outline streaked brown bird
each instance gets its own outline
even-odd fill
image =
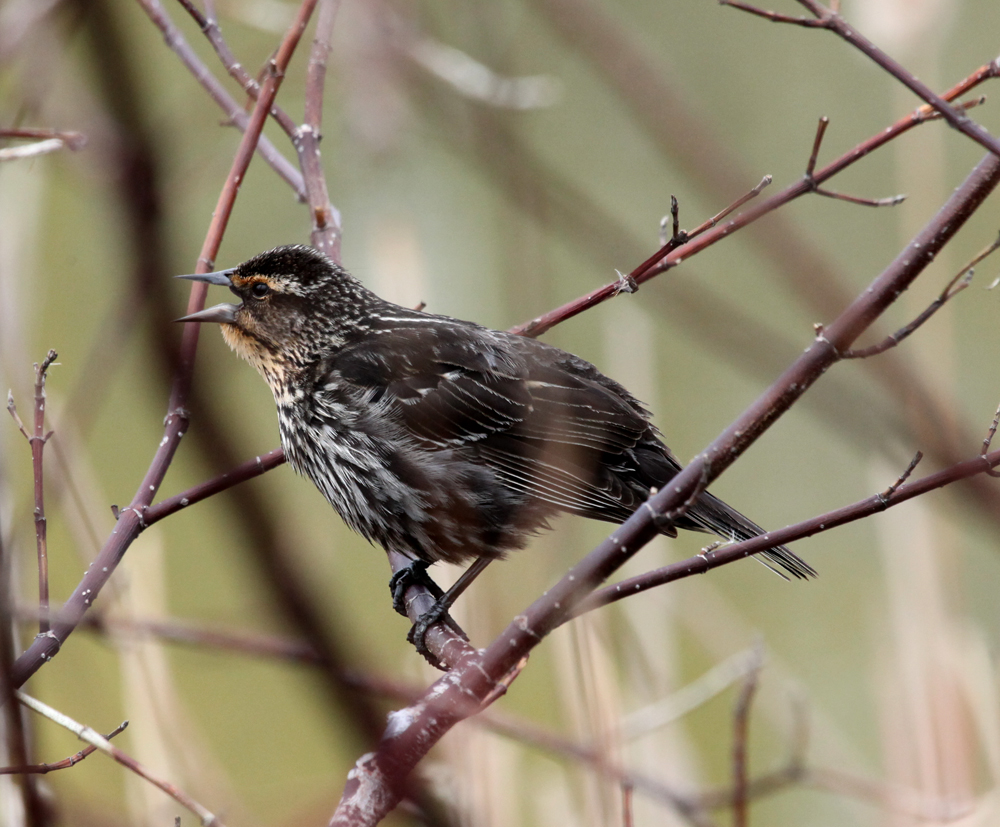
[[[181,277],[228,287],[241,303],[216,305],[179,321],[220,323],[225,342],[263,375],[277,404],[281,442],[291,466],[314,483],[349,526],[371,541],[426,563],[494,559],[520,547],[554,515],[563,511],[613,523],[624,522],[655,488],[663,488],[681,467],[649,420],[650,414],[626,389],[581,358],[537,340],[489,329],[473,323],[403,308],[379,298],[321,252],[306,246],[285,246],[260,254],[230,270]],[[715,534],[726,540],[745,540],[763,533],[761,528],[707,491],[676,522],[676,527]],[[784,546],[761,552],[762,558],[798,579],[815,575],[814,569]]]

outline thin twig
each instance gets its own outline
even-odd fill
[[[753,698],[757,688],[760,671],[763,663],[763,647],[759,642],[754,648],[754,665],[745,676],[740,689],[734,714],[734,731],[732,760],[733,776],[733,827],[748,827],[748,743],[750,711]]]
[[[71,767],[80,762],[97,750],[97,746],[91,744],[73,755],[54,763],[48,763],[14,766],[0,767],[0,775],[43,774]],[[126,720],[105,737],[109,741],[123,731],[129,725]]]
[[[823,116],[819,119],[811,153],[808,160],[804,178],[811,187],[813,192],[819,195],[860,205],[877,207],[897,205],[905,200],[905,195],[898,195],[880,199],[868,199],[841,193],[819,187],[813,176],[820,148],[829,123],[829,118]]]
[[[159,502],[144,511],[144,520],[147,526],[200,501],[240,483],[260,475],[282,464],[286,461],[283,449],[278,448],[247,461],[228,472],[192,487],[178,494]]]
[[[930,319],[942,306],[960,292],[968,287],[974,275],[974,267],[1000,247],[1000,235],[994,242],[986,247],[953,276],[939,295],[923,312],[907,325],[893,333],[881,342],[868,348],[858,349],[850,349],[840,355],[846,359],[865,358],[879,354],[897,345]]]
[[[188,70],[227,116],[228,121],[244,133],[249,125],[249,116],[227,91],[196,54],[179,30],[165,12],[159,0],[138,0],[139,5],[161,32],[168,47],[174,51]],[[267,136],[261,135],[256,149],[264,159],[293,190],[301,201],[305,201],[305,191],[301,174],[276,148]]]
[[[58,140],[67,148],[74,151],[82,149],[87,144],[87,137],[82,133],[74,131],[67,131],[48,128],[35,128],[20,127],[16,128],[0,128],[0,139]]]
[[[39,592],[39,604],[42,611],[47,611],[49,604],[48,562],[47,549],[47,521],[44,504],[43,457],[44,446],[53,433],[45,433],[44,419],[46,399],[45,386],[47,371],[57,357],[57,351],[50,349],[42,363],[34,366],[36,378],[35,385],[34,430],[31,444],[34,474],[34,519],[36,534],[36,545],[38,564]],[[39,633],[43,635],[49,631],[49,622],[41,619]]]
[[[923,453],[918,450],[910,462],[908,466],[895,482],[877,496],[883,503],[887,503],[899,488],[911,475],[923,458]]]
[[[675,249],[669,250],[663,247],[629,273],[638,285],[662,273],[789,202],[815,189],[816,185],[831,178],[877,149],[911,129],[927,121],[934,110],[929,105],[924,105],[859,144],[812,175],[810,181],[804,178],[756,204],[723,224],[717,226]],[[617,295],[617,282],[611,282],[529,321],[511,328],[510,332],[533,337],[539,336],[556,325]],[[941,96],[947,100],[952,100],[964,94],[977,85],[1000,75],[1000,58],[980,67]]]
[[[670,197],[671,206],[669,215],[662,218],[660,222],[659,244],[662,251],[670,252],[688,241],[690,236],[686,231],[682,231],[679,226],[679,203],[677,198],[673,193]],[[671,229],[671,233],[668,238],[667,231],[668,225]],[[632,283],[636,284],[633,278]]]
[[[789,15],[765,10],[737,0],[719,0],[720,5],[730,6],[774,22],[787,23],[812,28],[825,27],[824,20]]]
[[[188,425],[189,414],[185,405],[190,392],[199,325],[185,325],[164,425],[164,435],[147,471],[129,506],[123,509],[115,529],[74,591],[48,634],[37,638],[15,663],[10,681],[19,687],[46,661],[54,655],[76,627],[114,571],[131,544],[145,527],[144,515],[159,488]],[[300,40],[317,0],[303,1],[274,58],[267,63],[268,76],[263,85],[218,201],[197,265],[197,272],[206,272],[211,269],[239,189],[289,62]],[[196,312],[204,306],[208,285],[194,283],[189,300],[188,313]]]
[[[30,441],[31,437],[25,427],[23,422],[18,415],[12,393],[11,391],[8,392],[7,409],[14,420],[20,432],[26,439]]]
[[[35,375],[33,429],[30,436],[17,413],[12,394],[8,395],[8,409],[29,444],[32,456],[34,508],[33,512],[35,531],[38,573],[40,614],[39,623],[39,634],[46,635],[50,628],[48,619],[49,597],[47,542],[47,519],[45,515],[43,461],[44,447],[53,432],[46,433],[44,427],[46,397],[45,386],[47,371],[57,357],[57,353],[50,349],[43,362],[34,364]]]
[[[1000,424],[1000,405],[998,407],[986,437],[984,438],[980,455],[982,459],[986,459],[989,448],[998,428]],[[1000,472],[990,467],[986,472],[991,476],[996,477],[1000,477]]]
[[[812,178],[818,158],[819,151],[826,131],[829,124],[829,118],[822,115],[819,119],[811,153],[807,163],[806,174],[807,178]]]
[[[874,207],[895,206],[905,201],[907,196],[903,194],[899,194],[878,199],[871,199],[838,192],[819,187],[815,187],[813,191],[815,194],[837,200],[841,200],[858,205]]]
[[[754,187],[727,207],[694,229],[686,233],[687,240],[693,239],[712,228],[729,215],[757,196],[765,188],[773,182],[773,178],[769,173]]]
[[[961,108],[952,106],[945,98],[938,95],[912,73],[857,31],[856,27],[847,24],[837,11],[824,5],[816,0],[797,0],[813,14],[814,18],[794,17],[764,10],[737,0],[720,0],[720,4],[731,6],[772,21],[826,29],[833,32],[860,51],[940,113],[949,124],[969,137],[995,155],[1000,156],[1000,140],[979,124],[967,116]]]
[[[330,202],[327,183],[322,165],[319,146],[322,135],[322,116],[327,62],[335,17],[340,5],[340,0],[321,0],[314,39],[307,70],[304,123],[296,129],[292,137],[304,178],[312,226],[311,243],[339,263],[341,259],[341,217],[339,212]]]
[[[154,785],[187,809],[196,814],[204,827],[225,827],[220,819],[177,786],[154,775],[135,759],[111,743],[108,739],[92,728],[76,721],[63,713],[32,697],[20,690],[15,690],[16,697],[24,705],[43,716],[74,733],[77,737],[103,752],[145,780]]]

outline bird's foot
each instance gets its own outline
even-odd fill
[[[407,639],[424,658],[434,667],[444,670],[444,666],[426,645],[426,636],[431,627],[440,622],[445,624],[455,633],[463,639],[468,640],[464,632],[447,612],[455,598],[449,598],[427,573],[429,563],[417,560],[393,574],[389,584],[393,599],[393,607],[401,615],[408,618],[406,595],[409,588],[414,585],[423,586],[435,601],[428,610],[421,614],[408,632]],[[421,599],[427,600],[426,594]]]
[[[408,618],[405,599],[407,590],[413,585],[423,585],[435,599],[439,599],[443,596],[444,592],[427,573],[430,564],[420,560],[415,560],[407,566],[394,573],[389,582],[389,587],[392,595],[394,611]]]
[[[422,656],[433,666],[439,669],[443,668],[437,657],[431,652],[426,643],[426,636],[429,630],[438,623],[442,623],[446,625],[455,633],[465,640],[469,640],[467,636],[449,614],[450,603],[439,598],[432,607],[422,614],[412,626],[406,638]]]

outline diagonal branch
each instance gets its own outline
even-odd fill
[[[72,732],[80,739],[90,744],[156,787],[198,816],[204,827],[224,827],[222,821],[206,808],[174,784],[156,776],[131,756],[111,743],[108,739],[89,726],[83,725],[61,712],[17,689],[15,693],[20,703]]]
[[[50,763],[0,767],[0,775],[29,774],[45,774],[74,766],[86,758],[98,749],[97,745],[91,744],[73,755],[56,762]],[[129,724],[125,721],[106,736],[102,736],[105,740],[109,741],[123,731]]]
[[[703,483],[713,481],[782,415],[894,301],[912,283],[1000,182],[1000,158],[990,155],[982,160],[936,215],[895,260],[785,372],[776,382],[711,444],[672,480],[671,485],[654,495],[618,529],[521,614],[483,652],[464,659],[430,688],[419,702],[391,716],[390,724],[376,752],[361,757],[350,774],[331,825],[374,825],[399,801],[407,774],[452,726],[477,712],[501,692],[504,680],[545,636],[571,616],[589,593],[657,534],[656,515],[668,514],[683,504]],[[766,541],[774,546],[774,533]]]
[[[1000,451],[993,451],[927,476],[911,483],[905,482],[923,456],[919,452],[898,480],[884,491],[852,504],[766,534],[752,540],[728,545],[720,549],[641,574],[595,591],[578,606],[575,614],[581,614],[652,588],[741,559],[777,545],[794,542],[873,515],[931,491],[980,474],[999,475],[994,469],[1000,464]],[[990,432],[995,432],[996,424],[1000,419],[999,411]]]
[[[908,70],[851,26],[834,10],[815,0],[797,0],[813,14],[814,18],[795,17],[767,11],[737,0],[719,0],[720,4],[731,6],[775,22],[791,23],[802,26],[826,29],[833,32],[853,46],[894,77],[941,114],[948,123],[994,154],[1000,156],[1000,140],[971,118],[960,108],[954,107],[944,98],[938,95]]]
[[[48,634],[38,638],[15,662],[11,682],[19,687],[47,660],[55,654],[101,591],[130,545],[146,526],[144,515],[159,487],[187,428],[188,414],[185,405],[190,389],[194,358],[198,340],[198,325],[186,325],[183,332],[178,363],[169,400],[163,439],[130,505],[122,510],[117,525],[96,559],[67,601]],[[253,156],[260,134],[289,62],[299,42],[317,0],[304,0],[299,9],[275,56],[268,64],[268,74],[221,193],[197,265],[198,272],[206,272],[211,268],[245,172]],[[188,306],[188,314],[203,308],[208,285],[194,282]]]
[[[249,123],[249,116],[227,91],[200,59],[166,13],[159,0],[136,0],[162,34],[168,47],[176,53],[181,61],[226,115],[230,122],[243,132],[247,130]],[[305,190],[300,172],[283,156],[266,136],[261,135],[256,149],[267,162],[293,189],[300,200],[305,200]]]
[[[217,17],[214,11],[214,3],[206,5],[206,14],[202,14],[191,0],[178,0],[179,4],[189,13],[209,41],[227,72],[241,87],[252,100],[257,100],[260,90],[260,85],[256,79],[251,76],[236,58],[222,34]],[[273,105],[270,113],[275,121],[289,137],[293,137],[296,127],[295,122],[279,105]]]
[[[662,273],[719,241],[801,196],[814,191],[819,185],[905,132],[931,119],[933,110],[928,106],[922,106],[859,144],[813,174],[814,161],[811,155],[809,174],[777,193],[756,203],[746,211],[723,224],[712,227],[697,238],[689,238],[679,247],[673,239],[667,241],[659,250],[627,275],[638,285]],[[556,325],[619,294],[620,281],[616,280],[529,321],[511,328],[511,332],[534,337],[539,336]],[[943,99],[955,99],[986,80],[1000,76],[1000,57],[980,68],[944,94]],[[814,142],[814,152],[818,154],[818,147]],[[822,138],[822,129],[817,136]]]

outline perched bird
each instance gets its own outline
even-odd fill
[[[241,303],[216,305],[179,321],[219,323],[226,343],[260,372],[272,391],[277,407],[282,446],[292,467],[313,482],[350,527],[371,541],[426,563],[496,558],[520,547],[556,513],[567,512],[613,523],[623,523],[654,489],[663,487],[681,468],[649,420],[650,414],[626,389],[581,358],[537,340],[485,328],[473,323],[403,308],[379,298],[321,252],[306,246],[284,246],[261,254],[227,271],[182,277],[229,287]],[[715,534],[726,540],[745,540],[764,530],[706,491],[676,522],[676,527]],[[760,555],[795,578],[814,576],[814,569],[785,547],[774,547]]]

